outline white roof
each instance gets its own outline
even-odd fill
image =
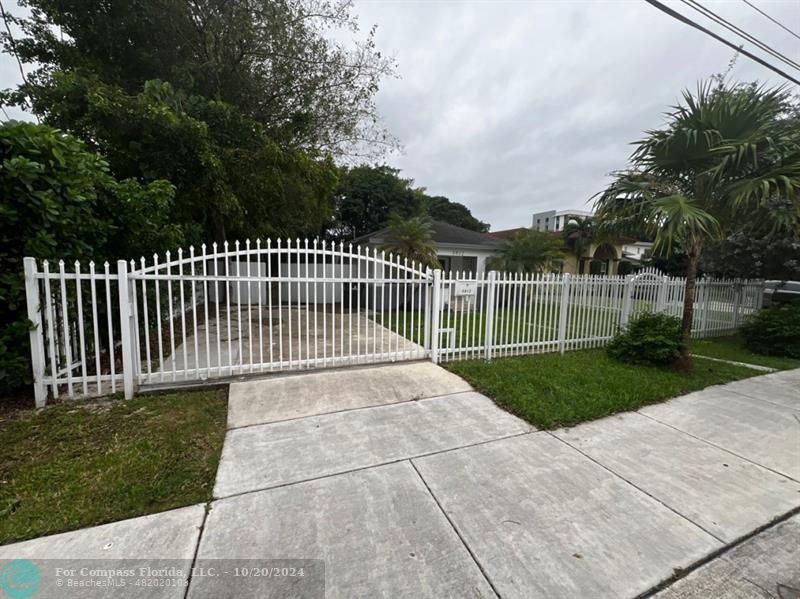
[[[579,216],[594,216],[594,213],[590,211],[574,209],[569,210],[562,210],[556,212],[556,216],[572,216],[570,215]]]

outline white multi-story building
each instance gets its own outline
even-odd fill
[[[590,218],[594,216],[592,212],[583,210],[572,209],[559,211],[554,210],[536,213],[533,213],[531,229],[535,231],[545,231],[558,232],[563,231],[568,222],[573,219],[582,218]]]

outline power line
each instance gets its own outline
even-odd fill
[[[800,65],[756,38],[740,28],[721,17],[710,9],[704,6],[695,0],[680,0],[691,8],[709,18],[740,37],[752,43],[762,50],[765,51],[795,69],[800,70]]]
[[[22,80],[27,88],[28,82],[17,48],[9,23],[9,16],[4,7],[1,0],[0,1],[0,15],[2,18],[7,34],[10,48],[16,59]],[[34,115],[38,124],[40,121],[38,115]]]
[[[788,28],[765,12],[757,7],[747,0],[741,0],[746,4],[780,27],[796,38],[800,40],[800,36]]]
[[[738,46],[695,22],[665,5],[657,0],[643,0],[672,17],[710,36],[729,47],[737,51],[790,81],[800,86],[800,80],[796,79],[770,63],[739,46]]]
[[[9,24],[9,18],[4,8],[1,0],[0,1],[0,15],[2,18],[8,37],[10,48],[17,62],[19,71],[22,77],[23,83],[27,84],[27,80],[20,57],[17,51],[15,40],[11,31]]]

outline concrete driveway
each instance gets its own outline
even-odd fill
[[[205,310],[198,310],[197,338],[191,333],[193,315],[189,314],[186,341],[178,344],[172,356],[167,346],[163,366],[159,367],[157,349],[151,351],[151,364],[149,370],[143,354],[142,371],[147,383],[155,384],[172,381],[172,373],[187,370],[189,379],[206,380],[210,367],[212,376],[226,376],[232,372],[245,373],[285,370],[291,364],[311,364],[315,367],[358,365],[378,361],[386,361],[386,356],[393,354],[404,361],[424,358],[424,348],[388,328],[388,315],[372,319],[368,312],[345,313],[336,309],[324,311],[290,308],[256,311],[243,306],[227,310],[223,307],[216,319],[216,307],[209,308],[209,321],[204,323]],[[185,380],[184,374],[177,374],[177,380]],[[216,342],[218,337],[221,341],[219,348]]]
[[[231,385],[228,430],[212,502],[207,510],[191,508],[0,548],[0,556],[33,555],[44,547],[58,548],[62,555],[101,554],[103,546],[123,546],[138,557],[163,555],[149,534],[138,544],[133,540],[134,522],[165,520],[163,531],[173,558],[195,565],[186,596],[192,599],[228,597],[391,598],[491,597],[518,598],[633,597],[662,588],[675,574],[690,569],[777,520],[785,521],[705,566],[663,591],[669,597],[762,597],[741,589],[800,588],[800,573],[795,566],[800,544],[800,516],[786,520],[800,509],[800,371],[777,373],[707,390],[633,412],[558,431],[542,432],[500,409],[455,376],[428,362],[293,375]],[[268,565],[278,574],[265,577],[231,576],[232,569]],[[148,596],[185,597],[183,589],[161,589]],[[740,572],[759,582],[758,587],[736,582]],[[778,553],[773,561],[757,553],[765,547]],[[721,587],[714,576],[725,571],[730,580]],[[215,568],[227,572],[219,577],[203,574]],[[301,569],[306,576],[279,575]],[[708,596],[708,588],[723,590]]]

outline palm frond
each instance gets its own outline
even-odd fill
[[[418,264],[435,268],[439,266],[436,250],[432,237],[432,223],[429,217],[423,216],[404,218],[396,214],[391,214],[387,222],[388,234],[388,240],[380,247],[381,251],[405,258]]]
[[[535,231],[526,231],[505,240],[497,254],[488,261],[489,268],[496,270],[530,273],[547,271],[553,267],[555,262],[563,258],[562,240],[547,233]]]
[[[682,195],[662,196],[652,202],[652,212],[653,220],[657,225],[654,247],[655,251],[670,254],[677,243],[691,243],[703,239],[716,239],[721,237],[721,227],[717,219],[694,202]]]
[[[656,235],[662,247],[671,247],[675,239],[682,237],[714,237],[732,223],[740,222],[754,211],[764,214],[776,213],[776,227],[786,230],[800,212],[800,124],[796,115],[792,116],[788,88],[741,85],[722,87],[708,82],[699,84],[695,92],[684,91],[680,103],[668,112],[666,127],[646,133],[646,137],[635,144],[631,170],[616,174],[606,190],[594,197],[600,231],[648,230]],[[773,211],[768,208],[777,202],[793,208]]]

